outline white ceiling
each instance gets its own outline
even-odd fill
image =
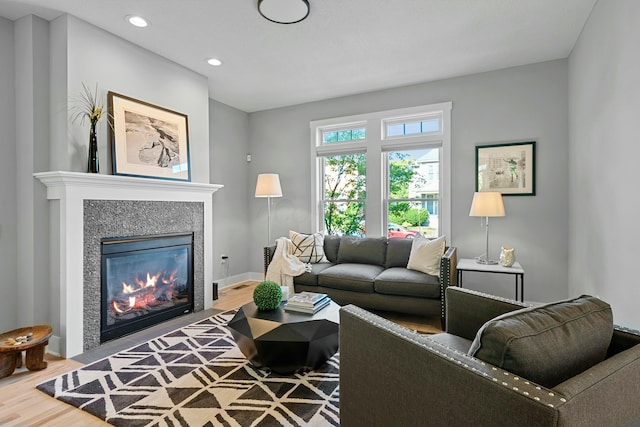
[[[62,12],[71,14],[206,76],[209,81],[210,97],[239,109],[250,112],[313,101],[568,57],[596,0],[310,0],[311,12],[307,19],[297,24],[283,25],[272,23],[259,15],[255,0],[0,0],[0,15],[13,20],[31,12],[51,21]],[[152,25],[146,29],[134,28],[124,20],[126,15],[138,14],[150,20]],[[212,67],[205,62],[209,57],[218,57],[225,63],[220,67]]]

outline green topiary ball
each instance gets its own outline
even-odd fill
[[[263,281],[256,286],[253,293],[253,299],[258,309],[264,311],[277,309],[282,301],[282,291],[278,283],[271,281]]]

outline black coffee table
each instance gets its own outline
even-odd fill
[[[278,309],[270,311],[259,311],[253,302],[243,305],[228,324],[230,330],[239,348],[251,363],[258,368],[268,368],[279,374],[290,374],[300,370],[312,370],[322,365],[338,350],[339,332],[339,305],[332,301],[328,306],[314,314],[288,312],[283,309],[284,303]]]

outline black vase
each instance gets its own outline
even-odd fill
[[[90,132],[89,144],[88,161],[88,165],[87,169],[88,173],[99,173],[99,167],[98,152],[96,130],[96,123],[91,123]]]

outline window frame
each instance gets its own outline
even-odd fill
[[[323,178],[322,157],[337,155],[365,153],[367,168],[366,181],[367,195],[364,208],[367,236],[387,236],[388,176],[388,157],[385,152],[439,147],[439,235],[451,236],[451,118],[452,102],[441,103],[318,120],[310,122],[311,198],[311,230],[324,231],[323,208]],[[440,117],[441,121],[440,132],[436,132],[391,136],[386,135],[386,125],[436,117]],[[356,141],[323,143],[323,133],[329,131],[337,131],[365,127],[365,139]]]

